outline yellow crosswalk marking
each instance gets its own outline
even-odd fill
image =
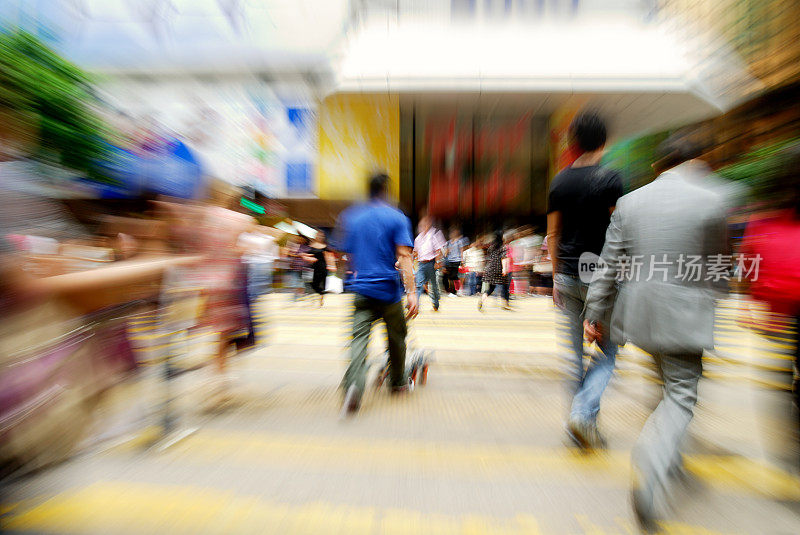
[[[205,463],[233,462],[248,465],[279,462],[285,465],[317,466],[324,467],[334,463],[350,470],[368,473],[407,473],[411,470],[464,474],[468,477],[498,477],[511,473],[527,473],[541,477],[578,478],[591,477],[598,484],[614,488],[625,487],[630,481],[630,454],[623,451],[608,451],[593,455],[583,455],[567,449],[538,449],[514,445],[488,446],[371,439],[368,443],[360,439],[279,435],[254,435],[250,433],[222,432],[203,430],[173,447],[170,455],[182,461]],[[800,479],[779,469],[737,456],[694,455],[686,457],[686,468],[697,476],[725,492],[746,493],[800,501]]]
[[[453,369],[487,369],[493,367],[509,372],[542,374],[547,366],[555,367],[550,374],[560,375],[559,338],[555,325],[556,313],[549,300],[528,299],[518,301],[518,311],[512,314],[480,315],[474,308],[474,299],[449,299],[442,314],[424,314],[414,321],[412,332],[413,345],[440,352],[455,352],[457,361],[449,361],[452,357],[446,357],[437,365]],[[747,381],[760,387],[783,390],[787,389],[787,382],[778,380],[773,374],[787,372],[794,357],[790,352],[792,344],[780,338],[766,338],[738,325],[737,320],[742,304],[736,300],[722,301],[717,313],[718,323],[717,347],[714,354],[704,359],[707,365],[706,378],[725,381]],[[323,309],[300,306],[285,307],[286,295],[270,295],[260,303],[256,320],[258,337],[274,348],[303,341],[312,341],[314,346],[343,348],[341,358],[346,358],[346,347],[350,338],[349,308],[350,296],[332,296]],[[180,346],[171,343],[158,332],[155,324],[145,325],[140,322],[153,321],[140,315],[131,331],[132,338],[143,345],[145,364],[159,364],[158,356],[166,350]],[[510,352],[536,357],[536,366],[511,359],[512,366],[498,366],[481,362],[478,368],[471,355]],[[652,368],[649,355],[629,344],[620,352],[620,363],[627,361]],[[373,334],[373,351],[381,351],[380,345],[385,339],[385,331],[380,324]],[[630,375],[631,370],[621,369],[620,376]],[[308,328],[313,324],[313,337],[308,337]],[[188,339],[194,340],[201,335],[193,333]],[[467,342],[469,352],[460,351]]]
[[[8,519],[7,527],[12,530],[72,534],[94,533],[135,534],[145,533],[194,534],[234,534],[238,535],[272,533],[290,535],[410,535],[541,535],[538,518],[529,514],[519,514],[511,518],[497,518],[470,514],[459,516],[398,509],[378,509],[317,502],[301,505],[291,505],[219,490],[184,486],[166,486],[131,482],[107,481],[62,493],[48,500],[15,513]],[[576,519],[586,535],[634,534],[631,523],[624,519],[615,519],[620,529],[610,529],[597,525],[583,515],[576,515]],[[665,533],[717,535],[716,531],[680,523],[668,523],[663,525]]]

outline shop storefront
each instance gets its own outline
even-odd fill
[[[468,231],[506,224],[540,223],[546,211],[546,196],[548,177],[548,148],[546,119],[524,111],[503,111],[496,113],[476,108],[463,108],[449,110],[445,107],[412,106],[401,110],[401,178],[400,201],[414,219],[427,212],[443,223],[457,223]]]

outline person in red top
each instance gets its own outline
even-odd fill
[[[766,303],[779,322],[794,323],[795,370],[800,369],[800,246],[800,160],[800,143],[790,148],[783,154],[786,158],[785,170],[772,191],[776,210],[768,214],[762,214],[748,223],[740,252],[748,258],[739,269],[746,269],[753,298]],[[800,385],[795,378],[793,386],[794,401],[800,414]]]

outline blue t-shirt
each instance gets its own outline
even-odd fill
[[[353,276],[349,287],[352,291],[368,297],[387,302],[396,302],[402,297],[403,288],[399,273],[395,268],[397,246],[413,247],[410,220],[400,211],[381,201],[372,201],[349,209],[342,216],[341,225],[344,231],[343,249],[348,255]]]

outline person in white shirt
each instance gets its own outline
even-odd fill
[[[256,228],[241,234],[238,239],[238,247],[243,251],[242,259],[247,265],[247,274],[248,296],[251,303],[255,303],[260,296],[269,291],[272,285],[272,275],[275,261],[279,255],[279,250],[275,238],[260,229]]]
[[[526,226],[518,229],[515,240],[511,243],[512,255],[514,262],[513,276],[515,289],[518,294],[528,294],[530,289],[531,277],[532,272],[531,268],[537,254],[537,249],[541,244],[541,240],[537,243],[533,236],[533,228]]]
[[[419,233],[414,242],[414,253],[418,261],[418,269],[416,275],[416,291],[418,301],[424,286],[427,282],[429,291],[433,304],[433,311],[439,311],[439,291],[437,277],[438,264],[442,257],[442,251],[446,244],[443,234],[433,226],[430,217],[426,216],[419,221]]]
[[[463,255],[464,263],[468,271],[466,278],[466,291],[467,295],[474,295],[478,292],[477,287],[477,283],[478,277],[482,277],[484,268],[485,258],[484,252],[477,240],[464,251]]]

